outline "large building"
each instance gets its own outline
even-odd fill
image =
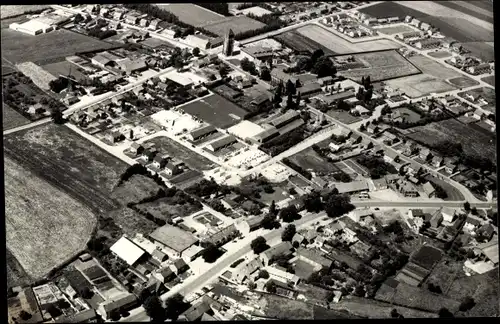
[[[233,31],[230,28],[224,39],[223,48],[223,54],[226,56],[230,56],[233,54],[234,46],[234,38],[235,36]]]

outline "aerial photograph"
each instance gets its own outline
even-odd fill
[[[494,4],[492,0],[450,1],[376,1],[72,4],[1,5],[1,53],[7,309],[4,320],[7,324],[209,321],[379,319],[500,317],[494,33]]]

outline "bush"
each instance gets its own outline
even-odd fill
[[[268,279],[269,279],[270,275],[269,275],[268,271],[264,270],[260,270],[258,276],[259,278]]]
[[[268,249],[269,247],[264,237],[260,236],[256,237],[251,243],[251,247],[255,254],[259,254],[264,251]]]

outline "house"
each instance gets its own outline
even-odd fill
[[[490,65],[487,63],[483,63],[475,66],[471,66],[467,68],[467,71],[472,74],[478,74],[489,73],[490,71]]]
[[[277,267],[268,266],[264,268],[269,274],[271,278],[282,282],[288,284],[288,283],[292,283],[293,285],[297,285],[300,281],[300,277],[297,276],[288,272],[277,268]]]
[[[275,257],[279,255],[283,255],[287,257],[290,257],[293,253],[291,250],[293,247],[291,243],[287,241],[278,244],[261,253],[261,258],[264,263],[264,265],[269,265]]]
[[[444,207],[441,209],[441,213],[443,216],[443,220],[449,223],[452,223],[456,214],[456,210],[452,208],[448,207]]]
[[[142,157],[147,161],[153,161],[154,157],[157,155],[158,151],[155,147],[150,147],[152,148],[145,149],[143,152]]]
[[[350,113],[353,114],[359,114],[361,116],[366,116],[370,114],[370,110],[360,105],[356,105],[356,107],[350,110]]]
[[[153,276],[157,279],[162,283],[166,283],[172,281],[176,276],[175,274],[170,267],[167,266],[163,268],[160,271],[153,273]]]
[[[148,67],[144,58],[131,60],[129,57],[117,62],[118,67],[127,74],[131,74],[135,72],[140,72],[148,69]]]
[[[381,178],[379,179],[372,179],[373,185],[374,183],[375,190],[384,190],[388,188],[387,180],[385,178]]]
[[[217,232],[213,234],[209,234],[204,236],[201,241],[202,246],[205,246],[209,244],[212,244],[216,246],[220,246],[230,241],[236,237],[240,234],[235,224],[232,224],[228,226]]]
[[[323,268],[330,269],[332,265],[332,260],[328,259],[327,258],[323,256],[315,250],[311,249],[307,249],[303,247],[299,247],[297,250],[297,256],[299,260],[302,260],[312,265],[316,268],[320,268],[319,269]]]
[[[477,119],[480,120],[484,119],[485,115],[486,116],[484,111],[480,109],[476,109],[473,114],[472,116]]]
[[[437,168],[441,167],[443,162],[443,157],[438,155],[434,155],[432,158],[431,163],[431,165]]]
[[[422,160],[427,161],[433,156],[428,148],[422,148],[421,150],[420,148],[419,156]]]
[[[332,76],[327,76],[325,77],[324,77],[317,79],[318,84],[320,84],[322,86],[330,85],[330,84],[334,83],[334,80]]]
[[[92,309],[87,309],[71,315],[64,315],[57,318],[54,322],[55,323],[92,323],[96,321],[98,315],[97,314],[95,310],[91,308]]]
[[[369,188],[367,182],[363,180],[357,180],[359,181],[354,181],[347,183],[339,183],[335,184],[335,188],[338,190],[339,194],[345,194],[343,193],[352,194],[359,193],[365,191],[369,191]]]
[[[492,201],[497,199],[497,190],[488,190],[486,196],[486,197],[488,201]]]
[[[147,255],[145,251],[130,240],[126,236],[122,236],[116,243],[112,245],[110,249],[113,254],[124,261],[130,266],[132,266],[140,260]]]
[[[324,189],[328,187],[328,182],[326,181],[322,178],[318,176],[316,176],[311,179],[311,180],[313,183],[314,184],[320,188],[320,189]]]
[[[419,41],[414,44],[416,48],[423,49],[427,49],[434,48],[440,46],[440,40],[436,39],[432,39],[431,38],[427,39],[424,39]]]
[[[466,231],[471,232],[475,232],[481,225],[481,221],[480,219],[473,216],[468,216],[465,221],[463,228]]]
[[[232,278],[230,278],[236,282],[236,283],[241,284],[246,280],[249,279],[252,274],[263,267],[262,261],[257,257],[250,261],[239,265],[232,272]]]
[[[373,124],[372,122],[371,124],[369,124],[366,128],[367,132],[372,134],[376,134],[374,133],[378,132],[379,128],[378,126]]]
[[[485,224],[478,229],[477,231],[477,235],[480,237],[481,237],[486,241],[490,241],[494,234],[495,230],[494,226],[488,223],[489,224]]]
[[[304,243],[305,241],[306,243],[306,240],[304,236],[298,233],[297,233],[293,236],[292,240],[293,244],[294,242],[298,242],[300,244]]]
[[[159,19],[155,19],[151,21],[148,27],[148,29],[153,30],[153,31],[158,29],[159,26],[157,25],[162,21]]]
[[[139,25],[142,27],[147,27],[149,24],[149,20],[148,20],[144,18],[142,18],[141,20],[140,18]]]
[[[456,164],[455,164],[451,162],[446,162],[444,167],[445,171],[449,174],[451,174],[455,173],[457,168]]]
[[[129,310],[135,307],[138,303],[137,299],[134,294],[129,293],[126,293],[116,296],[105,301],[98,306],[97,312],[102,316],[104,320],[110,319],[111,315],[116,312],[120,313],[120,312]]]
[[[318,93],[322,92],[322,87],[319,83],[315,82],[311,82],[313,83],[308,83],[300,87],[300,91],[298,90],[300,93],[302,98],[307,98],[312,96]]]
[[[175,163],[171,160],[172,161],[169,161],[165,167],[165,173],[169,176],[173,176],[182,173],[182,169]]]
[[[170,159],[170,155],[166,154],[161,156],[157,154],[153,160],[153,164],[156,168],[160,169],[164,168]]]
[[[163,226],[158,228],[149,235],[152,241],[158,246],[166,251],[170,255],[177,258],[181,257],[183,252],[191,246],[196,244],[199,240],[190,233],[172,225],[167,224]]]
[[[353,243],[357,241],[358,239],[356,233],[357,232],[355,232],[349,228],[344,228],[343,232],[343,236],[344,240],[349,241],[347,242]]]
[[[400,185],[399,191],[405,196],[403,197],[418,197],[418,191],[414,185],[410,183],[406,182],[404,182],[404,183]]]
[[[432,184],[428,181],[422,186],[423,190],[428,197],[431,198],[435,197],[435,193],[436,193],[435,189]]]
[[[245,233],[248,233],[261,227],[264,219],[265,215],[259,215],[261,216],[257,216],[251,217],[240,223],[239,224],[240,230]]]
[[[422,23],[420,27],[421,30],[426,31],[430,30],[431,29],[431,25],[427,23]]]
[[[179,316],[178,321],[188,321],[190,322],[195,321],[200,321],[204,314],[211,311],[211,304],[219,303],[207,296],[205,294],[201,299],[195,303],[188,309]]]
[[[262,94],[254,98],[251,102],[251,104],[259,107],[270,100],[270,95],[266,94]]]
[[[443,216],[440,210],[437,210],[432,216],[432,217],[429,222],[432,228],[438,228],[440,224],[441,224],[443,220]]]
[[[177,275],[178,275],[185,272],[189,269],[189,266],[181,257],[173,262],[173,268],[174,268]]]
[[[383,153],[385,153],[383,159],[388,163],[394,162],[398,162],[399,160],[399,156],[397,152],[392,150],[388,150]]]
[[[349,216],[353,221],[358,222],[363,222],[366,217],[373,216],[373,212],[368,208],[363,208],[365,209],[357,209],[353,211],[349,214]]]

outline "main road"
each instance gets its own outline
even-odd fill
[[[466,201],[434,201],[430,200],[424,201],[413,200],[397,201],[370,200],[369,200],[354,200],[350,202],[357,207],[391,207],[398,208],[396,207],[417,208],[436,208],[445,207],[458,208],[462,208]],[[470,202],[471,207],[482,208],[489,209],[497,206],[496,202]]]

